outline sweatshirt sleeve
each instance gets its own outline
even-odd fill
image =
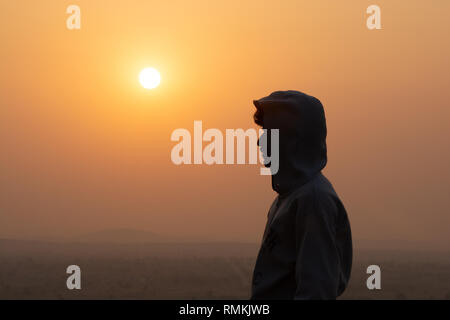
[[[296,289],[294,299],[334,299],[338,296],[339,276],[339,261],[335,237],[335,223],[337,211],[336,207],[331,200],[326,198],[320,200],[316,195],[297,202],[296,211],[296,223],[295,227],[296,237],[296,258],[295,273]]]

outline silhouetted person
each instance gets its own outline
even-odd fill
[[[279,171],[272,176],[272,187],[278,194],[268,213],[268,219],[253,275],[251,299],[335,299],[345,290],[350,276],[352,260],[352,249],[351,230],[346,211],[331,184],[321,172],[327,162],[326,137],[327,132],[323,106],[318,99],[297,91],[277,91],[264,98],[253,101],[257,109],[254,116],[255,122],[265,129],[279,129]],[[268,150],[262,150],[263,154]]]

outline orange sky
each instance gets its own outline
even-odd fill
[[[0,145],[2,152],[0,163],[0,237],[48,237],[82,233],[111,228],[140,228],[163,234],[177,234],[205,239],[260,241],[268,208],[275,195],[270,186],[270,177],[259,176],[259,166],[175,166],[170,159],[172,130],[179,128],[192,129],[194,120],[203,120],[203,128],[252,128],[253,99],[262,97],[275,90],[294,89],[314,95],[323,102],[327,116],[329,160],[325,173],[332,181],[348,210],[355,239],[399,239],[442,248],[450,243],[449,103],[450,83],[449,1],[286,1],[276,2],[246,1],[105,1],[16,0],[2,2],[0,13]],[[146,91],[138,83],[139,70],[149,66],[157,68],[163,78],[156,90]],[[81,30],[66,30],[66,9],[69,4],[80,5],[82,17]],[[381,7],[382,30],[367,30],[365,9],[373,3]]]

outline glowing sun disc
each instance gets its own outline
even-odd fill
[[[139,79],[142,86],[146,89],[152,89],[157,87],[160,83],[161,78],[159,73],[156,69],[152,68],[145,68],[140,72]]]

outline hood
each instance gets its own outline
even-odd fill
[[[255,107],[262,112],[262,123],[263,129],[279,129],[279,171],[272,176],[272,188],[281,195],[285,194],[302,185],[321,172],[327,162],[326,136],[327,132],[324,110],[320,101],[314,97],[297,91],[290,90],[272,92],[269,96],[254,101]]]

